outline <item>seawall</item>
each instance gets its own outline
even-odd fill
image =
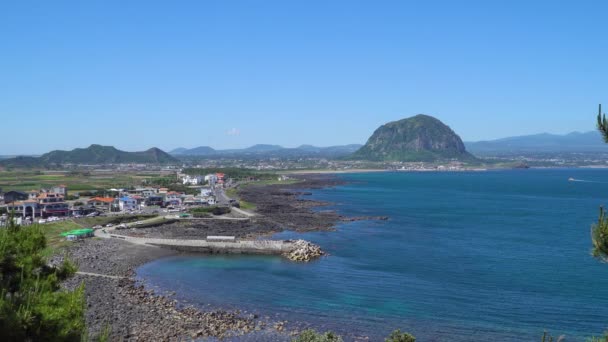
[[[120,239],[136,244],[156,246],[184,252],[212,254],[242,254],[281,255],[293,261],[309,261],[324,254],[319,247],[309,242],[302,240],[252,240],[230,241],[218,241],[175,239],[143,238],[126,236],[115,234],[109,234],[109,237]]]

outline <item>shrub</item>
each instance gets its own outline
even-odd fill
[[[415,342],[416,338],[412,335],[408,333],[403,332],[403,334],[399,329],[394,331],[389,335],[389,337],[385,339],[385,342]]]
[[[592,255],[597,258],[604,261],[608,261],[608,218],[606,218],[606,213],[603,207],[600,207],[600,212],[598,220],[598,223],[593,225],[591,234],[593,246]]]
[[[297,338],[293,339],[292,342],[343,342],[342,338],[331,331],[323,333],[319,333],[312,329],[308,329],[303,331],[299,334]]]
[[[220,206],[213,206],[209,207],[202,207],[194,208],[187,210],[195,217],[207,217],[211,213],[214,215],[220,215],[227,214],[231,212],[231,208],[230,207]]]

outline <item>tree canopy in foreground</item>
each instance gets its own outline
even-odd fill
[[[42,255],[46,245],[46,239],[42,227],[35,225],[24,227],[15,224],[11,216],[7,228],[0,229],[0,341],[80,341],[85,331],[84,307],[84,284],[73,291],[62,290],[60,286],[61,281],[75,273],[76,267],[66,259],[59,267],[51,267],[47,265],[47,259]]]

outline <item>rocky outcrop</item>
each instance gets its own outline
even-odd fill
[[[379,127],[368,140],[366,144],[353,154],[353,159],[359,159],[377,161],[393,161],[426,162],[445,159],[469,160],[475,158],[465,150],[463,142],[455,132],[439,120],[431,116],[420,114],[412,117],[388,123]]]
[[[297,240],[292,242],[294,247],[294,249],[288,252],[283,255],[290,260],[298,262],[308,262],[321,256],[325,254],[319,246],[307,241],[303,240]]]

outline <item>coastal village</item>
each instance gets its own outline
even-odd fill
[[[3,214],[0,218],[0,225],[4,225],[9,212],[13,212],[18,224],[44,223],[62,218],[105,215],[113,215],[129,213],[158,213],[158,209],[162,209],[174,211],[183,211],[187,208],[199,206],[213,206],[218,204],[217,200],[218,192],[222,192],[226,183],[230,184],[231,180],[227,179],[224,173],[214,173],[203,175],[189,175],[178,172],[176,176],[181,183],[191,189],[190,194],[184,192],[172,191],[168,187],[156,186],[135,187],[130,189],[111,188],[93,193],[88,192],[89,196],[82,196],[80,192],[70,192],[68,186],[64,184],[57,185],[49,188],[26,191],[6,190],[0,189],[0,210]],[[239,205],[234,201],[226,200],[222,204]]]
[[[179,242],[165,239],[142,239],[140,232],[129,235],[128,228],[136,228],[140,231],[147,227],[161,225],[171,229],[171,224],[180,221],[188,221],[198,225],[203,220],[217,218],[229,224],[235,223],[238,228],[243,219],[247,221],[256,214],[249,211],[241,210],[239,201],[227,196],[225,192],[227,188],[239,186],[237,182],[222,172],[203,174],[184,173],[180,171],[176,173],[174,182],[166,187],[160,186],[135,187],[127,189],[110,188],[103,191],[104,196],[89,192],[83,197],[79,191],[71,194],[67,186],[63,184],[44,189],[27,191],[10,190],[1,194],[2,201],[0,221],[0,227],[8,225],[11,219],[18,225],[28,226],[34,223],[45,224],[58,221],[100,217],[111,219],[104,225],[96,225],[90,228],[77,229],[59,234],[67,240],[76,240],[89,237],[117,238],[139,244],[148,244],[180,250],[184,249],[215,253],[280,254],[293,261],[309,261],[324,254],[319,247],[303,240],[293,241],[283,241],[267,240],[253,241],[238,239],[232,235],[208,235]],[[276,178],[276,182],[287,181],[289,177],[281,175]],[[170,189],[175,186],[184,187],[187,191],[174,191]],[[114,229],[127,229],[126,234],[115,234]],[[124,223],[113,225],[112,218]],[[251,182],[257,179],[249,175],[246,179]],[[131,217],[135,217],[138,221],[132,222]]]

